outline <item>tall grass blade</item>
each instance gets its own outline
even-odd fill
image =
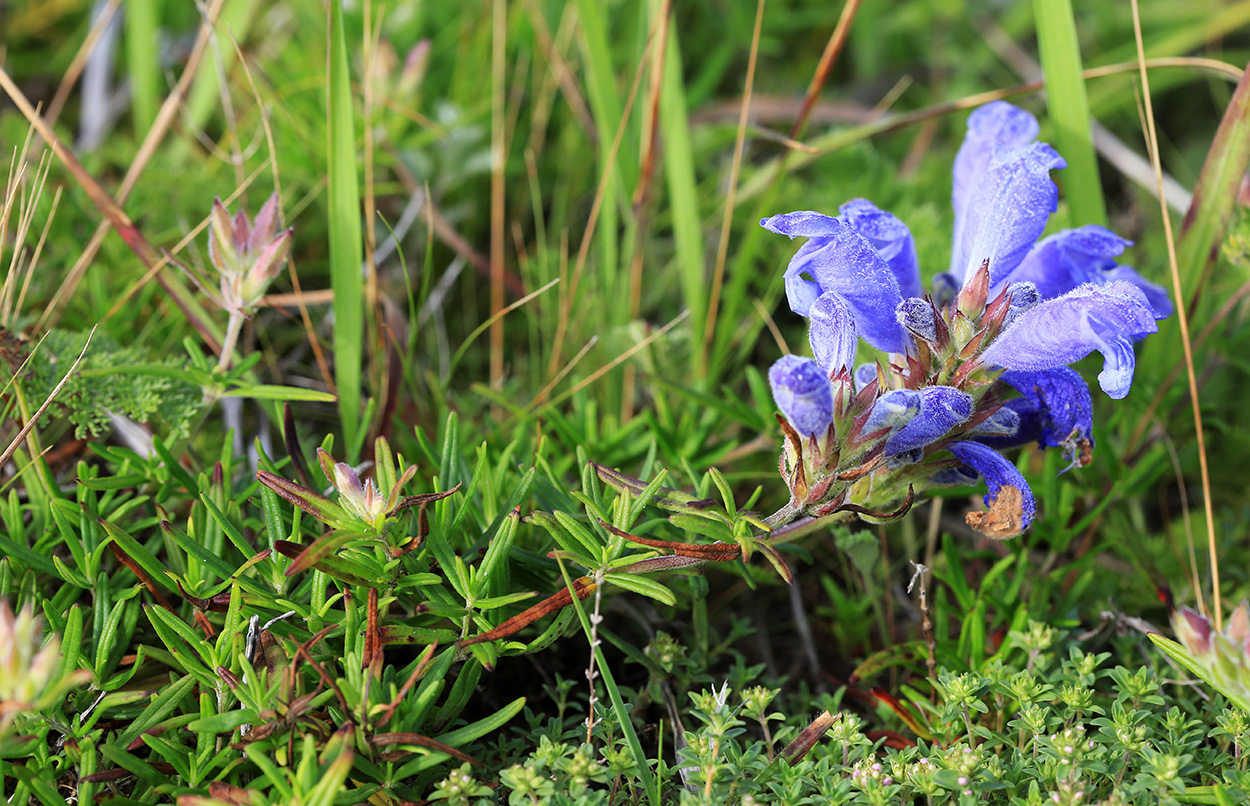
[[[335,324],[333,337],[335,378],[346,446],[357,445],[357,432],[360,427],[360,388],[363,352],[363,283],[360,269],[363,249],[351,89],[341,2],[330,3],[328,41],[328,141],[327,145],[328,173],[330,266]]]
[[[1045,77],[1047,106],[1054,129],[1053,144],[1069,165],[1060,175],[1070,213],[1070,225],[1075,226],[1090,224],[1106,225],[1107,217],[1090,125],[1091,115],[1083,76],[1079,44],[1070,0],[1034,0],[1034,9],[1041,63]]]
[[[126,32],[125,43],[127,76],[129,80],[134,131],[138,133],[147,132],[155,119],[158,102],[160,75],[158,29],[161,4],[153,0],[131,0],[126,5]]]
[[[679,39],[680,31],[676,26],[670,26],[664,55],[664,67],[659,108],[659,123],[664,145],[665,174],[684,308],[691,310],[693,343],[702,344],[707,300],[702,228],[684,83]],[[702,376],[706,368],[702,350],[692,350],[692,356],[697,362],[696,377]],[[653,0],[652,7],[656,13],[663,4],[658,0]]]
[[[1178,259],[1184,298],[1192,301],[1203,284],[1234,210],[1241,182],[1250,162],[1250,67],[1246,69],[1229,103],[1207,156],[1195,190],[1190,208],[1182,224],[1178,250]]]

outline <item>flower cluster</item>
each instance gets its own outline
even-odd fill
[[[1208,617],[1184,606],[1172,612],[1171,621],[1177,640],[1187,652],[1190,668],[1241,708],[1250,707],[1250,601],[1243,600],[1229,617],[1222,632],[1217,632]]]
[[[788,354],[772,365],[769,378],[786,440],[779,468],[791,491],[790,502],[772,521],[850,510],[868,518],[885,519],[905,512],[915,487],[969,483],[981,475],[988,484],[988,512],[969,513],[968,522],[986,535],[1003,540],[1020,534],[1034,518],[1034,498],[1022,475],[999,451],[1033,442],[1061,449],[1071,466],[1090,461],[1092,405],[1086,381],[1067,366],[1098,350],[1105,360],[1098,384],[1111,398],[1123,398],[1130,390],[1134,368],[1134,340],[1157,331],[1156,321],[1172,310],[1166,292],[1116,260],[1130,243],[1099,225],[1066,230],[1039,240],[1059,195],[1049,172],[1066,164],[1050,145],[1034,141],[1039,126],[1031,114],[1002,101],[975,110],[954,167],[955,232],[950,267],[934,279],[932,294],[923,293],[913,235],[899,219],[861,198],[845,203],[836,217],[805,211],[772,216],[760,223],[773,233],[805,238],[784,275],[790,309],[808,319],[813,360]],[[859,339],[889,356],[885,360],[855,365]],[[905,497],[901,510],[879,511]]]
[[[292,228],[278,232],[278,197],[275,193],[267,200],[253,222],[244,210],[240,210],[232,217],[220,199],[215,199],[210,217],[209,252],[210,261],[219,273],[222,304],[228,311],[251,315],[272,281],[278,275],[289,251]]]
[[[0,598],[0,740],[9,733],[18,717],[49,707],[71,686],[80,685],[90,679],[90,672],[78,669],[58,678],[58,668],[61,664],[60,637],[54,633],[45,639],[42,618],[35,616],[31,607],[27,604],[14,613],[7,600]]]

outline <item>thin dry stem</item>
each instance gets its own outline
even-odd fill
[[[810,82],[802,106],[790,132],[790,137],[797,140],[801,137],[812,108],[846,41],[853,20],[860,4],[860,0],[848,0],[844,6],[836,26],[822,54],[816,70]]]
[[[498,389],[502,386],[504,362],[503,356],[504,326],[502,317],[497,315],[504,307],[505,208],[506,144],[505,119],[505,78],[506,5],[504,0],[492,0],[492,91],[491,136],[492,166],[491,179],[490,308],[493,320],[490,330],[490,381],[492,388]],[[495,418],[500,419],[501,411],[495,406]]]
[[[1148,140],[1148,150],[1155,177],[1176,305],[1176,310],[1185,358],[1186,369],[1196,433],[1207,530],[1209,557],[1212,579],[1214,619],[1217,632],[1222,630],[1222,611],[1218,557],[1209,472],[1198,389],[1189,334],[1188,315],[1183,297],[1174,235],[1164,194],[1162,170],[1145,58],[1138,1],[1131,0],[1131,4]]]

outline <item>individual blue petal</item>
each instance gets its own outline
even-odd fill
[[[1022,397],[1009,400],[1003,404],[1003,409],[1009,409],[1015,413],[1017,422],[1017,430],[1012,435],[993,435],[979,434],[975,437],[976,441],[1000,451],[1023,446],[1035,442],[1041,442],[1044,428],[1047,420],[1042,410],[1034,400]]]
[[[867,240],[844,222],[814,213],[803,212],[770,217],[761,222],[766,228],[783,234],[815,232],[828,233],[814,237],[802,246],[791,260],[785,274],[786,290],[792,310],[806,317],[812,305],[821,294],[832,291],[849,307],[862,337],[875,347],[888,352],[905,353],[911,345],[910,337],[894,316],[894,310],[902,299],[897,280],[885,262]]]
[[[1036,411],[1039,430],[1036,439],[1042,446],[1062,448],[1068,461],[1074,464],[1084,464],[1093,446],[1092,433],[1092,401],[1087,384],[1078,373],[1066,366],[1053,370],[1037,372],[1010,371],[1003,374],[1000,379],[1018,390]]]
[[[813,211],[797,211],[789,213],[776,215],[760,220],[760,225],[770,231],[790,237],[823,237],[835,235],[838,230],[837,218]]]
[[[914,239],[907,226],[897,217],[876,207],[872,202],[862,198],[849,201],[841,205],[839,218],[868,240],[887,264],[897,280],[903,297],[921,297],[923,293]]]
[[[1102,226],[1089,225],[1062,231],[1039,241],[1006,280],[1011,282],[1030,281],[1036,285],[1043,298],[1052,298],[1063,294],[1084,283],[1104,283],[1125,280],[1139,287],[1146,295],[1157,318],[1164,318],[1172,313],[1172,305],[1167,289],[1146,280],[1130,267],[1118,264],[1115,259],[1132,243]]]
[[[1100,385],[1109,396],[1117,400],[1126,396],[1131,386],[1134,367],[1133,339],[1158,331],[1154,313],[1144,293],[1132,283],[1122,280],[1102,285],[1085,284],[1062,296],[1042,303],[1023,313],[984,350],[981,357],[986,364],[1012,370],[1038,371],[1056,369],[1079,360],[1096,349],[1104,355],[1104,367],[1099,376]]]
[[[967,121],[967,132],[954,164],[954,180],[952,194],[952,204],[955,212],[956,234],[974,188],[978,185],[996,153],[1016,149],[1033,141],[1040,130],[1036,119],[1029,113],[1004,101],[996,101],[985,105],[972,112]]]
[[[834,292],[825,292],[811,306],[808,313],[810,320],[809,340],[817,364],[829,374],[853,366],[858,340],[858,332],[851,310]]]
[[[1057,208],[1058,190],[1049,174],[1050,170],[1064,167],[1066,163],[1053,148],[1043,143],[1034,143],[996,155],[969,194],[965,208],[957,218],[950,271],[966,283],[985,260],[989,259],[991,286],[1008,276],[1018,266],[1042,232],[1048,218]]]
[[[920,412],[902,428],[886,440],[885,455],[890,456],[922,448],[940,439],[954,427],[967,421],[972,416],[973,402],[971,395],[956,388],[944,386],[931,386],[920,390]]]
[[[1001,407],[973,427],[971,433],[978,436],[1013,437],[1018,433],[1021,422],[1019,414],[1013,409],[1008,407]]]
[[[885,429],[897,429],[905,425],[921,411],[921,393],[915,390],[899,389],[889,391],[882,395],[875,401],[863,428],[864,433],[869,434]]]
[[[832,421],[833,401],[829,378],[813,360],[793,355],[786,355],[773,364],[768,375],[774,399],[783,416],[798,433],[804,436],[816,435],[823,437]]]
[[[973,468],[986,480],[990,492],[982,499],[991,509],[985,513],[969,513],[967,519],[969,524],[988,536],[997,539],[1005,539],[1016,536],[1029,526],[1035,515],[1035,501],[1030,488],[1019,470],[992,448],[977,442],[959,441],[948,446],[952,453],[965,464]]]
[[[1015,270],[1008,275],[995,275],[995,283],[1028,281],[1034,284],[1043,298],[1048,299],[1059,296],[1086,282],[1097,282],[1104,269],[1115,265],[1114,258],[1122,253],[1132,243],[1102,226],[1088,225],[1074,229],[1064,230],[1038,241]]]
[[[936,313],[931,303],[927,299],[912,297],[903,300],[895,312],[899,322],[917,339],[933,344],[937,339],[937,330]]]

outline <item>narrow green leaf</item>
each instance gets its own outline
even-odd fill
[[[235,397],[262,400],[306,402],[335,402],[335,396],[326,392],[310,389],[278,385],[256,384],[251,384],[236,387],[225,392],[222,397]]]
[[[1237,202],[1239,186],[1250,162],[1250,66],[1248,66],[1236,88],[1217,131],[1195,188],[1190,208],[1182,225],[1177,257],[1184,298],[1188,301],[1193,299],[1217,253]]]
[[[618,572],[604,576],[606,581],[625,589],[651,598],[670,606],[676,605],[676,596],[670,589],[644,576],[627,573]]]
[[[341,0],[331,0],[329,11],[328,95],[327,102],[328,125],[327,132],[330,266],[335,324],[333,335],[335,379],[345,443],[349,451],[357,441],[357,433],[362,427],[360,405],[364,336],[361,262],[363,255],[361,215],[357,170],[353,102]]]
[[[1042,68],[1045,75],[1047,106],[1054,130],[1054,146],[1068,164],[1059,177],[1070,212],[1070,227],[1091,224],[1106,226],[1107,218],[1090,126],[1091,114],[1088,102],[1076,29],[1070,0],[1034,0],[1033,4]]]

